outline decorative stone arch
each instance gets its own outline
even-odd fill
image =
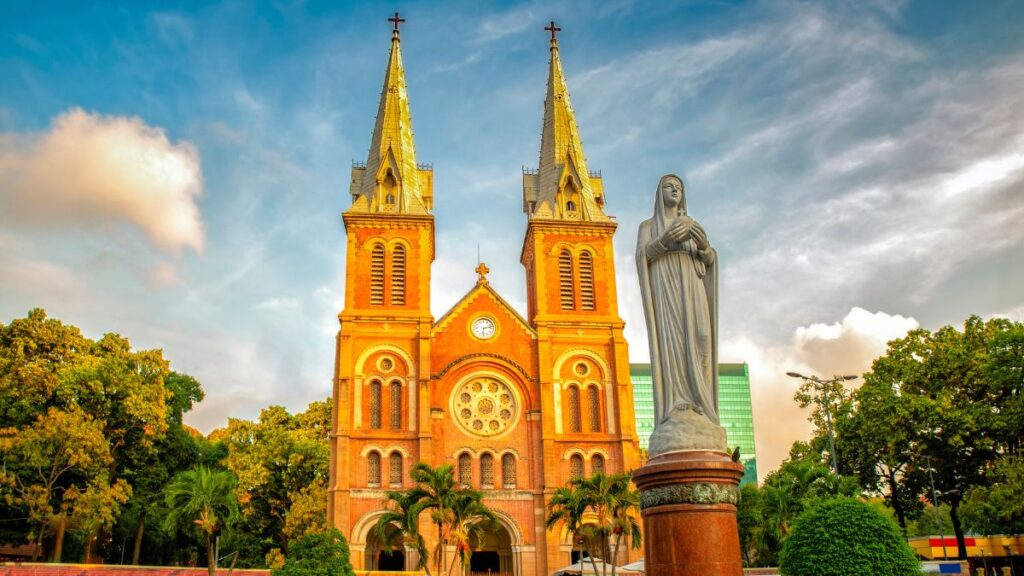
[[[382,236],[372,236],[364,241],[360,247],[360,250],[368,252],[373,250],[376,245],[381,245],[386,251],[388,246],[388,239]]]
[[[502,525],[509,533],[512,539],[512,546],[520,546],[525,543],[521,529],[513,517],[506,512],[492,507],[492,511]]]
[[[372,451],[378,451],[382,456],[388,456],[393,452],[399,452],[406,459],[411,458],[411,455],[409,451],[403,447],[394,445],[383,446],[375,444],[371,444],[363,447],[360,453],[360,457],[364,458]]]
[[[564,452],[561,459],[564,461],[568,461],[573,455],[578,455],[585,460],[589,457],[587,453],[582,449],[578,448],[572,448],[565,451]]]
[[[564,433],[561,396],[563,387],[577,380],[569,380],[563,381],[561,376],[564,365],[576,357],[584,357],[596,364],[601,373],[598,378],[588,378],[585,383],[595,382],[604,393],[605,403],[606,432],[612,434],[617,432],[615,425],[615,388],[612,384],[612,373],[608,364],[602,356],[588,349],[577,348],[565,351],[557,358],[553,365],[553,385],[555,421],[556,434]]]
[[[353,428],[358,429],[362,422],[362,401],[363,393],[362,389],[366,376],[364,368],[370,357],[375,354],[382,352],[389,352],[396,355],[405,363],[406,371],[404,375],[396,373],[380,377],[382,384],[382,397],[385,392],[383,387],[394,380],[398,380],[406,390],[406,408],[409,431],[417,431],[416,409],[418,392],[416,364],[410,354],[402,348],[391,344],[376,344],[366,348],[360,353],[355,362],[352,376],[354,396],[353,409]]]
[[[390,250],[399,245],[403,246],[407,250],[411,250],[412,246],[410,242],[404,238],[396,237],[397,238],[392,238],[386,241],[385,246],[386,250]]]
[[[610,459],[609,453],[603,448],[592,448],[586,452],[585,457],[589,459],[596,455],[600,455],[604,458],[606,462]]]

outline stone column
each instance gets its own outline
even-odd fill
[[[644,466],[633,472],[633,480],[641,493],[641,511],[644,533],[645,568],[647,576],[743,576],[736,515],[739,496],[738,485],[745,469],[742,465],[732,461],[728,454],[710,449],[663,453],[653,458]]]

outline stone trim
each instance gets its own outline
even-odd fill
[[[740,491],[737,486],[725,484],[702,482],[677,484],[657,486],[641,491],[641,510],[660,506],[678,504],[700,504],[704,505],[723,504],[738,505]]]

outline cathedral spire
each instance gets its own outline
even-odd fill
[[[365,163],[354,162],[350,189],[353,199],[352,212],[375,212],[415,214],[428,214],[432,207],[432,167],[418,165],[416,161],[414,134],[402,59],[399,25],[406,21],[397,13],[387,20],[394,24],[390,53],[368,156]]]
[[[551,32],[549,73],[544,110],[539,168],[535,171],[524,170],[524,210],[533,218],[596,221],[609,221],[603,210],[603,188],[599,174],[592,174],[588,170],[580,136],[561,64],[557,34],[561,30],[553,21],[544,29]]]

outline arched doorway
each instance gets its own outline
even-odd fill
[[[405,549],[399,545],[389,545],[381,541],[374,530],[372,530],[367,534],[365,552],[364,569],[376,571],[390,571],[397,572],[405,570]]]
[[[470,558],[470,576],[492,576],[511,575],[515,573],[515,561],[512,550],[513,537],[507,527],[502,522],[496,522],[485,527],[478,535],[471,539],[472,554]]]

